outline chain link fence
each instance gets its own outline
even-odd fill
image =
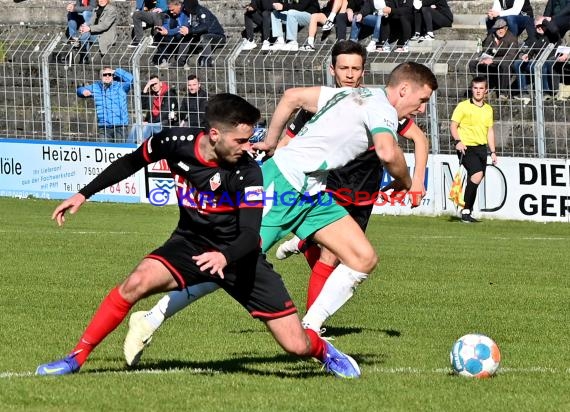
[[[314,52],[269,52],[256,49],[249,51],[241,51],[241,39],[231,37],[226,44],[210,44],[213,50],[211,57],[204,62],[203,47],[195,48],[186,60],[174,51],[167,56],[168,66],[149,37],[134,48],[129,47],[129,39],[121,39],[106,56],[100,56],[96,45],[90,50],[88,62],[82,58],[80,51],[67,44],[63,33],[41,34],[36,30],[0,32],[0,76],[2,100],[0,104],[0,138],[37,139],[72,141],[98,141],[98,124],[94,99],[78,97],[77,88],[101,81],[101,69],[106,66],[123,69],[133,74],[133,83],[127,94],[129,128],[143,122],[144,114],[141,105],[141,93],[150,76],[156,75],[170,87],[180,100],[187,92],[186,84],[189,74],[195,74],[209,95],[222,92],[237,93],[259,108],[267,122],[284,90],[293,87],[333,84],[329,71],[331,41],[320,43]],[[489,101],[495,112],[498,154],[505,156],[568,158],[568,122],[570,118],[570,102],[563,93],[545,98],[541,79],[542,69],[552,50],[545,50],[536,58],[534,73],[528,75],[529,95],[522,99],[515,98],[518,92],[517,77],[510,61],[511,89],[490,93]],[[457,103],[466,98],[472,74],[469,69],[469,62],[479,57],[475,41],[448,40],[410,45],[408,53],[369,53],[364,83],[369,86],[381,86],[394,66],[403,61],[415,61],[429,66],[436,74],[440,87],[429,102],[426,114],[419,115],[416,122],[431,138],[431,153],[451,153],[449,125],[451,116]],[[570,74],[560,82],[570,83]]]

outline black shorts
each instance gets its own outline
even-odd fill
[[[462,159],[459,151],[458,156],[466,170],[469,177],[476,173],[481,172],[485,174],[487,159],[488,145],[479,145],[477,146],[467,146],[465,154]]]
[[[359,206],[351,204],[345,206],[345,208],[349,214],[356,222],[359,225],[363,232],[365,232],[373,209],[373,205]]]
[[[174,233],[163,245],[149,254],[147,258],[158,260],[168,268],[181,290],[188,286],[205,282],[215,282],[221,287],[248,311],[252,317],[268,320],[287,316],[298,312],[281,278],[265,259],[265,255],[255,252],[240,260],[227,266],[224,270],[224,279],[199,270],[192,257],[209,250],[198,246],[182,235]]]

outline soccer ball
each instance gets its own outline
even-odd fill
[[[450,361],[454,372],[462,376],[478,378],[486,378],[494,375],[499,366],[501,358],[499,347],[491,338],[481,334],[468,334],[458,339],[454,344],[450,353]]]

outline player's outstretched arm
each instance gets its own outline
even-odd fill
[[[405,158],[403,153],[392,134],[388,132],[381,132],[373,135],[373,139],[377,156],[378,156],[390,174],[395,180],[393,183],[392,188],[399,191],[406,192],[410,189],[412,183]]]
[[[429,146],[429,142],[427,137],[421,129],[413,122],[402,136],[413,141],[414,143],[414,154],[415,164],[411,187],[409,191],[409,196],[412,208],[419,206],[426,193],[426,189],[424,184],[425,180],[425,174],[427,165]]]
[[[317,86],[315,87],[293,88],[286,90],[283,96],[280,100],[274,112],[267,131],[267,135],[264,141],[254,144],[253,148],[257,150],[265,151],[268,155],[272,155],[277,145],[279,139],[288,121],[295,112],[300,108],[302,108],[313,113],[317,112],[318,103],[321,87]]]
[[[54,211],[52,215],[52,220],[56,220],[58,226],[62,226],[65,221],[65,214],[69,209],[69,213],[72,214],[76,213],[85,201],[87,199],[81,193],[77,193],[72,196],[58,205]]]

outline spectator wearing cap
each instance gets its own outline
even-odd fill
[[[469,61],[469,69],[472,75],[487,75],[489,85],[497,84],[498,88],[499,98],[504,100],[508,99],[510,82],[510,67],[518,52],[519,46],[517,37],[509,31],[506,20],[500,18],[495,21],[490,34],[484,40],[482,44],[483,48],[483,53],[478,59]],[[493,77],[497,77],[498,81],[494,82],[490,81]]]
[[[98,140],[106,142],[124,142],[128,132],[129,118],[127,100],[127,95],[133,83],[133,75],[129,72],[121,68],[113,69],[107,66],[102,68],[100,72],[101,80],[97,81],[90,85],[84,86],[77,88],[77,95],[82,98],[94,98],[97,116],[98,134]]]
[[[486,25],[488,34],[490,34],[498,18],[500,18],[506,21],[510,32],[518,38],[526,29],[527,35],[527,44],[533,43],[536,38],[536,31],[534,23],[534,16],[532,7],[529,0],[494,0],[493,6],[487,13]]]

